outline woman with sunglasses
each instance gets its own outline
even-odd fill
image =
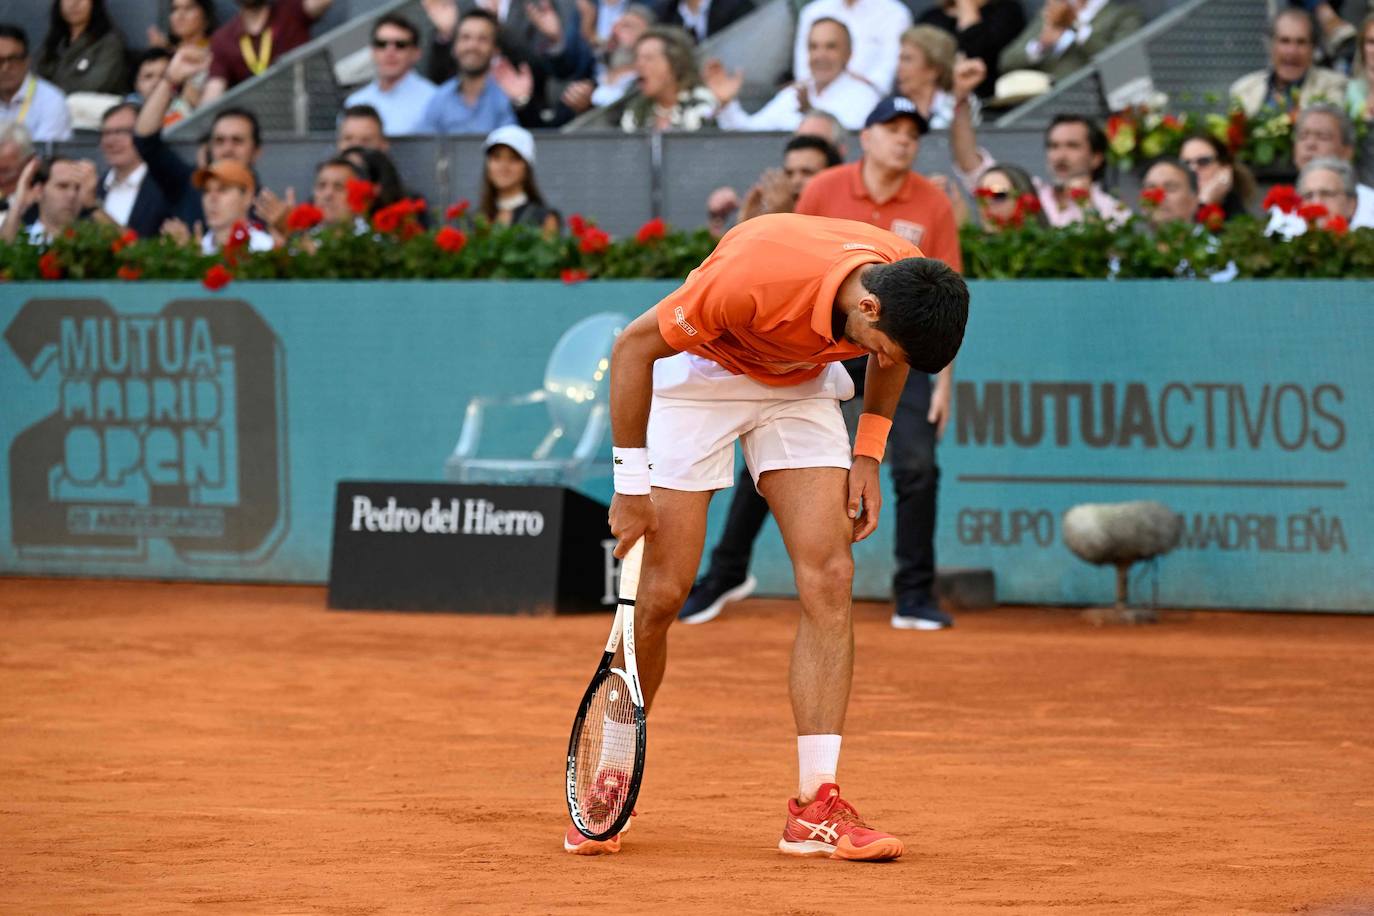
[[[1026,171],[1015,165],[1000,163],[986,170],[979,179],[974,191],[983,230],[989,233],[997,233],[1009,228],[1019,228],[1028,223],[1041,226],[1048,225],[1038,199],[1032,179]]]
[[[1179,161],[1197,177],[1200,205],[1214,204],[1221,207],[1227,220],[1249,213],[1255,202],[1257,187],[1252,173],[1242,164],[1234,161],[1227,146],[1210,134],[1198,133],[1188,137],[1181,145]]]

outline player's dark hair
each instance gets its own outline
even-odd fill
[[[29,51],[29,44],[27,34],[23,28],[13,23],[0,23],[0,38],[6,38],[20,43],[23,48],[23,52],[26,56]]]
[[[1091,119],[1081,114],[1069,113],[1059,113],[1053,117],[1044,134],[1044,143],[1048,146],[1050,135],[1055,128],[1064,124],[1081,124],[1086,129],[1091,152],[1103,157],[1092,176],[1095,181],[1101,182],[1105,174],[1107,145],[1107,137],[1103,129]]]
[[[815,150],[821,153],[825,158],[827,167],[833,167],[842,163],[842,158],[834,146],[823,138],[812,135],[799,135],[791,138],[785,146],[784,154],[796,150]]]
[[[930,258],[907,258],[890,264],[878,264],[866,269],[860,278],[864,288],[878,298],[881,310],[875,326],[903,349],[913,370],[936,374],[953,361],[962,343],[968,315],[969,293],[963,278],[944,263]]]
[[[211,134],[216,125],[221,121],[227,118],[240,118],[246,120],[250,123],[251,136],[255,148],[261,148],[262,144],[260,124],[254,112],[243,107],[231,107],[219,111],[214,118],[211,125]]]

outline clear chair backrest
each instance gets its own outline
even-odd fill
[[[608,399],[608,381],[611,350],[616,338],[631,319],[616,313],[600,313],[578,322],[562,335],[552,351],[545,372],[544,388],[548,395],[547,407],[554,424],[563,428],[567,437],[576,438],[585,425],[594,405]]]

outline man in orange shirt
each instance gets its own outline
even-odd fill
[[[834,783],[852,675],[851,544],[875,530],[880,503],[878,466],[909,365],[922,372],[938,371],[954,359],[967,321],[968,291],[960,275],[895,235],[857,222],[770,213],[734,227],[680,288],[630,324],[615,343],[610,370],[610,407],[616,463],[610,521],[620,557],[641,537],[647,538],[636,604],[637,654],[647,708],[666,669],[666,634],[686,596],[700,560],[711,494],[733,483],[734,442],[739,439],[755,482],[775,514],[793,562],[802,613],[793,650],[790,683],[801,774],[778,848],[786,854],[868,860],[893,859],[902,853],[901,840],[866,826]],[[853,395],[853,383],[838,361],[867,355],[867,396],[852,453],[839,402]],[[620,838],[591,842],[570,824],[564,848],[579,855],[618,851]]]
[[[956,219],[945,193],[912,170],[927,121],[907,98],[889,96],[868,117],[861,138],[863,156],[860,162],[830,168],[813,177],[801,194],[794,212],[862,221],[889,230],[918,245],[930,256],[959,271],[962,265]],[[890,623],[898,629],[937,630],[952,626],[952,619],[937,607],[934,596],[935,565],[934,542],[938,472],[934,447],[948,420],[952,379],[952,364],[943,368],[933,389],[925,372],[910,373],[895,415],[891,441],[891,467],[897,496],[894,592],[896,607]],[[734,495],[725,527],[706,573],[696,582],[678,617],[686,623],[705,623],[718,615],[726,603],[748,596],[756,582],[747,572],[753,545],[768,511],[756,497],[741,490]],[[857,362],[848,365],[860,394],[863,390],[863,365]]]

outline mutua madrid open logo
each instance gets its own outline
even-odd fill
[[[34,299],[26,303],[5,331],[5,341],[38,384],[54,387],[53,411],[16,435],[9,448],[11,526],[15,547],[26,557],[145,560],[152,540],[164,539],[181,559],[190,563],[256,563],[270,556],[287,531],[287,488],[283,349],[272,330],[246,302],[235,300],[176,300],[156,314],[121,314],[99,299]]]

